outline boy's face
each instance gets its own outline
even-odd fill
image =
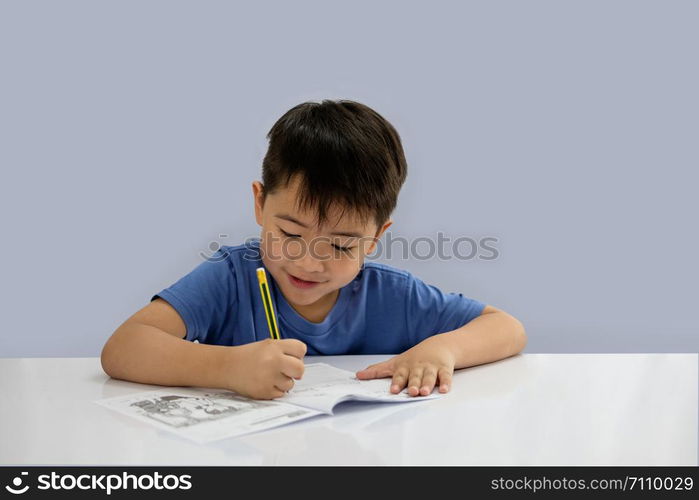
[[[280,188],[274,193],[264,195],[260,181],[253,182],[256,221],[262,228],[260,245],[264,265],[273,276],[288,302],[298,310],[313,315],[311,311],[330,308],[334,305],[338,290],[353,280],[364,262],[365,256],[372,253],[380,236],[392,224],[390,220],[380,228],[372,221],[363,226],[354,215],[347,211],[340,218],[341,208],[333,206],[328,214],[328,220],[323,227],[316,227],[316,214],[298,210],[296,205],[299,182],[298,176],[293,178],[287,187]],[[351,237],[342,233],[355,233]],[[293,277],[308,281],[300,282]]]

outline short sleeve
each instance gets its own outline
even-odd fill
[[[445,293],[435,286],[428,284],[411,274],[406,283],[406,320],[412,344],[416,344],[433,335],[457,329],[480,315],[485,307],[485,304],[477,300],[469,298],[460,293],[449,292]]]
[[[200,264],[169,287],[152,296],[151,301],[158,297],[167,301],[181,316],[186,326],[186,340],[192,341],[196,340],[201,343],[214,344],[221,333],[223,328],[237,301],[237,293],[234,269],[222,250],[218,250],[215,254]]]

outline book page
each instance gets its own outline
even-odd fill
[[[257,400],[241,396],[229,391],[213,389],[175,387],[103,399],[94,402],[103,406],[150,424],[164,430],[199,443],[204,443],[220,439],[238,436],[272,428],[321,414],[314,410],[290,405],[274,400]]]
[[[438,394],[414,397],[408,395],[406,390],[396,395],[389,392],[391,378],[359,381],[352,372],[336,368],[324,363],[307,364],[302,379],[295,382],[294,388],[285,396],[272,400],[257,400],[239,395],[231,391],[191,387],[173,387],[97,400],[95,403],[198,443],[203,443],[269,429],[318,415],[333,413],[333,407],[343,401],[412,402],[435,398]]]
[[[427,396],[411,396],[407,393],[407,389],[397,394],[390,393],[391,378],[387,378],[367,380],[358,380],[353,372],[337,368],[324,363],[306,364],[302,379],[296,381],[292,390],[284,396],[275,400],[331,414],[334,406],[343,401],[365,401],[398,403],[420,401],[440,397],[440,393],[434,393]]]

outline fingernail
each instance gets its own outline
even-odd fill
[[[391,387],[391,391],[397,391],[398,389],[398,385],[392,385]]]

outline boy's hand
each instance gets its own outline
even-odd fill
[[[303,361],[307,348],[303,342],[295,339],[267,339],[239,346],[231,347],[231,355],[227,360],[223,369],[223,375],[228,382],[226,385],[239,394],[256,399],[272,399],[280,397],[293,388],[295,379],[301,379],[305,368]]]
[[[409,396],[430,395],[434,387],[438,384],[440,393],[447,393],[450,386],[455,364],[454,354],[434,337],[430,337],[408,350],[386,361],[372,365],[356,373],[357,378],[363,380],[377,378],[392,377],[390,393],[400,393],[407,385]]]

